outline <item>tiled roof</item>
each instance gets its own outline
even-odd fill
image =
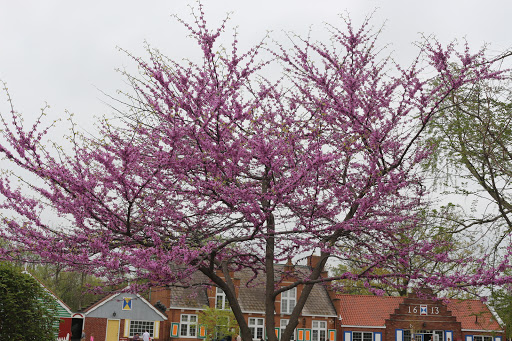
[[[340,314],[342,318],[341,325],[360,326],[379,326],[381,327],[385,325],[385,321],[404,300],[404,297],[379,296],[359,295],[337,295],[336,297],[340,299],[339,303],[340,309]]]
[[[240,280],[239,295],[238,297],[240,306],[243,312],[265,312],[265,288],[263,275],[253,278],[254,273],[250,270],[244,270],[235,273],[234,277]],[[171,287],[171,308],[201,308],[208,305],[208,300],[206,287],[197,286],[189,288]],[[319,284],[314,286],[306,303],[302,312],[303,315],[327,316],[336,316],[336,311],[329,297],[327,290]],[[208,279],[203,275],[198,273],[192,283],[209,283]],[[277,264],[275,267],[275,279],[278,280],[286,266]],[[305,271],[307,267],[296,267],[297,271]]]
[[[239,303],[243,312],[265,312],[265,287],[263,278],[259,277],[252,279],[253,275],[252,271],[241,271],[236,273],[235,272],[235,277],[240,279],[239,296]]]
[[[375,296],[363,295],[336,295],[339,299],[340,311],[343,325],[360,326],[384,326],[386,321],[394,312],[404,300],[406,297]],[[478,300],[459,300],[451,299],[447,307],[461,324],[461,329],[478,330],[501,330],[501,328],[486,305]]]
[[[207,290],[206,285],[209,285],[211,282],[206,276],[199,272],[196,272],[189,283],[180,283],[181,286],[171,286],[171,297],[170,308],[188,308],[199,309],[209,304],[207,294]]]
[[[337,315],[334,307],[325,287],[317,283],[313,288],[310,295],[307,300],[301,315],[314,316],[335,316]]]
[[[450,300],[447,306],[452,313],[462,325],[461,329],[480,330],[501,330],[501,328],[489,309],[485,304],[478,300]]]
[[[193,287],[189,288],[173,287],[171,290],[171,308],[186,308],[199,309],[209,305],[208,301],[207,292],[205,287]]]

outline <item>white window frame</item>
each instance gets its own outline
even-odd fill
[[[229,305],[227,301],[225,292],[220,288],[216,287],[216,292],[215,307],[218,309],[228,309],[229,307]]]
[[[291,314],[294,308],[295,308],[296,302],[297,288],[295,287],[291,289],[281,293],[281,313],[284,314]]]
[[[198,321],[198,315],[192,314],[181,314],[180,319],[180,330],[179,337],[186,338],[197,338],[198,336],[198,327],[197,329]]]
[[[312,321],[311,336],[311,340],[314,341],[327,341],[327,321],[315,320]]]
[[[433,340],[436,341],[444,341],[444,331],[440,330],[434,330],[433,333]],[[434,339],[436,339],[435,337],[437,334],[437,340]]]
[[[248,320],[248,326],[251,332],[252,338],[253,336],[253,340],[259,340],[264,338],[264,331],[265,327],[264,318],[249,317]]]
[[[281,319],[280,322],[280,334],[282,335],[289,322],[289,320],[287,319]],[[293,333],[290,340],[293,341],[295,340],[296,330],[294,329]]]
[[[374,334],[373,332],[361,331],[353,331],[352,334],[352,341],[373,341],[374,339]],[[366,336],[366,340],[365,338]]]
[[[130,320],[129,333],[129,337],[133,337],[137,332],[142,339],[142,334],[147,330],[149,333],[151,338],[155,337],[154,336],[154,329],[155,325],[154,321],[134,320]]]
[[[493,341],[493,337],[489,335],[473,335],[473,341]]]

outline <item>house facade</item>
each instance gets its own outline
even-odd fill
[[[500,325],[498,318],[485,304],[478,300],[451,300],[447,302],[433,298],[431,292],[424,292],[419,294],[410,294],[406,297],[386,297],[355,295],[337,295],[339,316],[339,341],[500,341],[504,340],[504,331]]]
[[[498,318],[487,305],[478,300],[454,300],[444,301],[433,297],[431,290],[402,297],[351,295],[335,295],[325,286],[316,284],[303,310],[293,337],[294,341],[504,341],[505,334]],[[222,290],[214,286],[152,288],[150,302],[165,307],[167,319],[161,332],[163,340],[182,341],[202,340],[206,334],[199,323],[199,314],[205,307],[228,308],[226,297]],[[232,274],[237,297],[252,334],[253,340],[257,341],[266,339],[264,295],[265,291],[263,283],[253,278],[252,272],[242,271]],[[279,295],[275,303],[275,333],[279,336],[288,323],[289,317],[302,290],[300,286]],[[286,265],[276,265],[277,273],[291,273]],[[293,278],[288,281],[284,280],[279,283],[284,286],[291,283]],[[207,283],[209,279],[203,278],[203,282]]]
[[[92,335],[95,341],[120,341],[132,339],[137,332],[142,338],[142,334],[145,330],[149,332],[152,340],[162,340],[163,323],[168,318],[140,295],[128,293],[115,293],[107,296],[84,310],[82,313],[85,317],[83,327],[87,341]]]
[[[206,307],[224,309],[230,309],[225,294],[219,287],[204,285],[204,286],[156,288],[151,289],[150,300],[152,304],[161,304],[165,306],[168,320],[163,334],[165,340],[182,341],[191,341],[205,338],[206,332],[198,323],[199,315]],[[336,333],[337,313],[334,304],[334,294],[323,285],[315,285],[309,297],[299,318],[299,324],[295,332],[294,339],[302,341],[336,341]],[[253,340],[262,340],[266,339],[265,292],[264,279],[259,277],[253,278],[253,271],[248,270],[232,273],[232,277],[235,287],[235,292],[241,308],[252,334]],[[275,333],[279,336],[287,325],[291,314],[304,286],[300,285],[295,288],[284,292],[279,295],[275,303]],[[311,270],[309,266],[276,265],[276,280],[282,287],[294,282],[293,274],[302,271],[306,273]],[[209,280],[198,275],[197,282],[209,283]],[[314,258],[308,261],[313,262]]]

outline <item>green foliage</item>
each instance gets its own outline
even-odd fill
[[[206,341],[219,340],[227,336],[231,336],[233,340],[239,332],[239,327],[237,322],[233,313],[230,309],[220,309],[205,307],[205,309],[199,313],[198,319],[199,325],[203,325],[206,326]]]
[[[434,179],[449,193],[458,195],[474,200],[473,207],[460,211],[463,215],[458,219],[459,229],[469,230],[474,226],[486,226],[495,230],[496,245],[503,241],[503,237],[509,233],[512,228],[512,195],[509,185],[512,179],[512,88],[507,79],[497,83],[483,83],[461,89],[445,98],[443,109],[435,116],[429,127],[429,143],[434,147],[434,155],[426,165],[428,171],[438,176]],[[485,207],[485,212],[480,208]]]
[[[81,272],[63,271],[59,265],[54,265],[47,264],[43,265],[38,265],[31,268],[30,272],[44,284],[49,289],[59,297],[64,302],[69,306],[72,311],[76,311],[80,310],[94,302],[98,299],[97,295],[87,291],[89,287],[94,287],[102,285],[101,280]]]
[[[46,341],[55,340],[55,336],[57,331],[54,327],[58,325],[59,318],[54,315],[57,309],[56,303],[53,299],[34,278],[27,274],[23,274],[19,269],[10,264],[4,263],[0,263],[0,339],[14,341],[31,341],[29,340]]]
[[[490,304],[498,315],[502,321],[505,326],[512,326],[512,292],[511,288],[504,288],[499,290],[495,290],[492,292]],[[505,328],[506,338],[508,341],[512,336],[512,329],[508,327],[509,328]]]

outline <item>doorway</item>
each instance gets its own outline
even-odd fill
[[[119,330],[120,320],[108,320],[107,323],[107,330],[106,341],[118,341],[119,339]]]
[[[82,318],[72,318],[71,327],[71,341],[80,341],[83,328],[83,323],[84,319]]]

